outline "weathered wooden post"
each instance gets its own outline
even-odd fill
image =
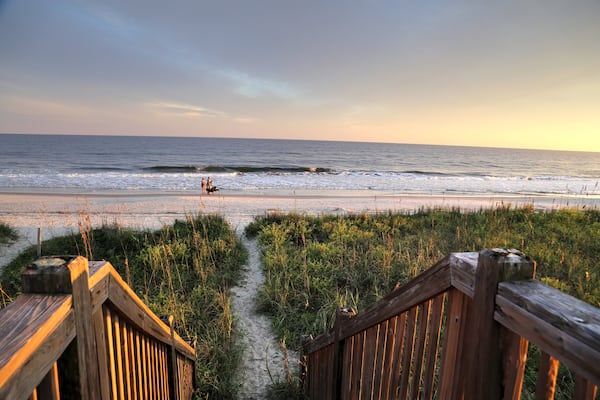
[[[499,346],[499,335],[500,325],[494,320],[495,300],[499,282],[532,279],[535,273],[535,264],[532,260],[516,250],[494,249],[487,249],[480,252],[474,280],[474,294],[470,303],[462,345],[465,350],[468,345],[469,351],[464,353],[466,357],[465,361],[467,382],[462,380],[465,399],[498,399],[502,397],[502,357]]]
[[[88,279],[89,275],[88,260],[79,256],[62,256],[40,258],[24,270],[22,277],[23,293],[60,294],[71,294],[76,333],[78,370],[81,395],[83,399],[101,399],[98,359],[97,353],[90,291]]]
[[[37,257],[39,258],[41,257],[42,249],[42,236],[43,238],[42,232],[42,228],[41,225],[38,229],[37,234]]]
[[[342,374],[344,359],[344,353],[345,341],[340,338],[340,334],[343,322],[351,318],[356,314],[354,310],[345,308],[338,308],[336,311],[336,317],[334,325],[334,354],[333,377],[335,382],[333,384],[333,399],[341,399],[343,375]]]
[[[170,343],[171,351],[171,356],[172,364],[171,362],[172,374],[172,386],[173,390],[172,395],[175,400],[179,400],[180,389],[179,384],[179,377],[176,346],[174,324],[174,317],[171,315],[168,316],[168,322],[170,329],[171,345]]]

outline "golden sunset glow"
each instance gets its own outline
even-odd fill
[[[312,2],[299,4],[256,2],[239,2],[235,7],[217,2],[197,2],[177,7],[138,7],[132,2],[113,1],[53,2],[8,0],[0,4],[0,133],[99,134],[342,140],[600,151],[600,2],[524,2],[414,4],[410,2]]]

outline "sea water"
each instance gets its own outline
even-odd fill
[[[349,142],[250,139],[59,135],[19,135],[1,134],[0,139],[0,192],[61,191],[100,192],[104,191],[199,192],[201,178],[210,176],[222,193],[246,193],[250,194],[319,192],[370,193],[381,195],[419,194],[485,196],[523,196],[600,199],[600,153],[401,144]]]

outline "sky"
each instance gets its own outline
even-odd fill
[[[341,140],[600,151],[600,0],[415,1],[393,0],[258,0],[179,1],[129,0],[0,0],[0,133],[96,134]]]

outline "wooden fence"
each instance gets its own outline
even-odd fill
[[[23,273],[23,294],[0,312],[0,399],[72,399],[191,399],[194,391],[195,350],[174,332],[171,318],[165,323],[148,308],[122,279],[108,262],[89,262],[84,257],[49,257],[38,260]]]
[[[520,399],[529,341],[541,350],[535,393],[536,399],[551,399],[554,395],[559,360],[570,368],[575,375],[574,399],[595,399],[600,381],[600,310],[590,305],[533,280],[536,266],[529,258],[514,250],[493,249],[475,253],[453,253],[403,286],[397,288],[386,297],[356,315],[346,310],[339,312],[333,331],[303,342],[304,361],[303,384],[305,394],[312,399]]]

